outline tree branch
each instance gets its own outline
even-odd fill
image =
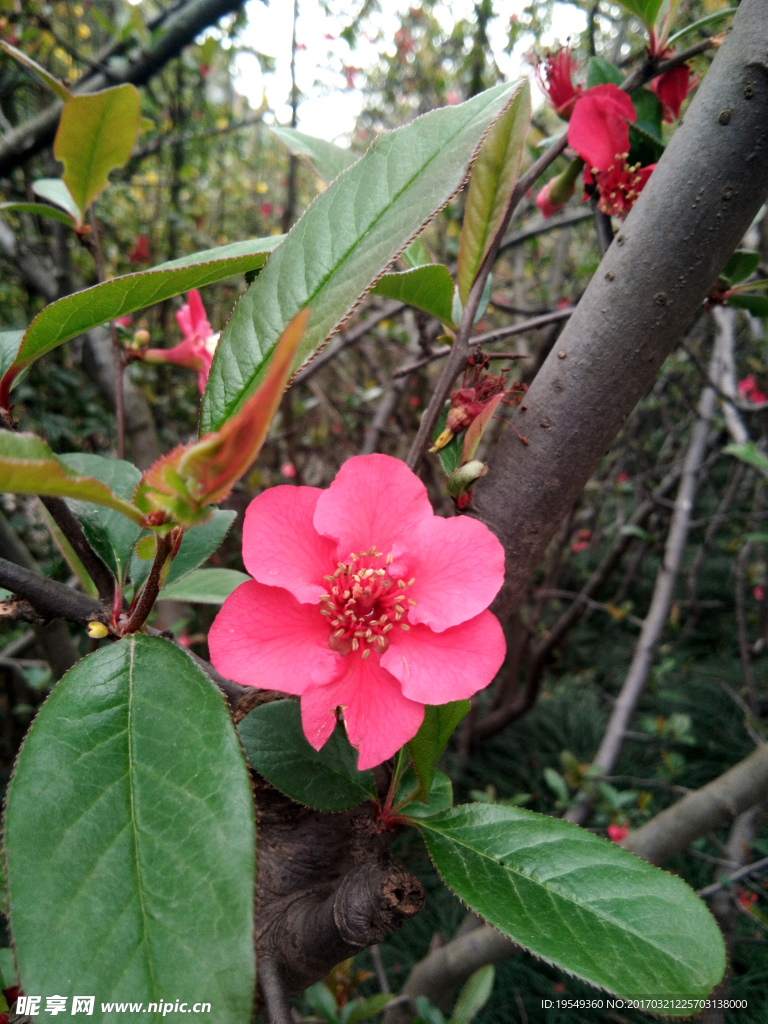
[[[699,309],[707,291],[738,244],[768,193],[768,5],[765,0],[744,0],[735,16],[733,29],[718,53],[690,108],[622,229],[618,234],[565,329],[526,395],[527,411],[515,415],[530,444],[522,447],[510,431],[502,436],[492,456],[489,473],[474,487],[472,514],[484,521],[503,541],[507,555],[507,581],[493,608],[504,619],[521,599],[529,577],[558,526],[573,504],[623,423]]]
[[[84,626],[91,621],[107,622],[109,618],[109,610],[99,602],[49,578],[24,568],[0,557],[0,585],[29,601],[39,613],[48,618],[62,618]]]

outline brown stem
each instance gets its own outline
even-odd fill
[[[113,575],[89,543],[78,520],[62,498],[48,496],[40,496],[40,500],[64,535],[79,558],[88,574],[95,584],[101,600],[111,602],[116,584]]]
[[[84,625],[91,621],[106,621],[109,615],[101,603],[64,585],[0,557],[0,585],[29,601],[39,613],[48,618],[62,618],[80,625]]]
[[[154,560],[140,597],[134,609],[122,631],[124,633],[135,633],[143,627],[154,605],[162,583],[162,574],[167,560],[170,556],[174,546],[173,531],[162,537],[157,536],[157,547]]]

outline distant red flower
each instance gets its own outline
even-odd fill
[[[679,116],[682,103],[686,97],[698,83],[699,76],[691,76],[691,70],[687,64],[683,64],[671,69],[650,82],[649,89],[655,93],[662,105],[663,120],[668,123],[672,123]]]
[[[588,541],[575,541],[571,546],[570,550],[574,553],[579,553],[587,549],[589,545]]]
[[[148,261],[151,257],[149,246],[149,240],[147,234],[140,234],[136,239],[134,246],[128,256],[130,263],[140,263]]]
[[[202,63],[198,65],[198,70],[201,77],[205,79],[209,74],[211,69],[209,65],[203,64]]]
[[[268,217],[272,215],[273,211],[273,204],[266,202],[260,205],[259,209],[260,215],[264,217]]]
[[[116,317],[113,322],[117,325],[124,327],[128,327],[132,321],[132,317],[129,315],[123,315],[125,316]]]
[[[738,390],[740,397],[755,404],[761,404],[768,400],[765,395],[759,387],[753,374],[751,374],[738,382]]]
[[[306,44],[301,43],[297,43],[296,46],[296,50],[301,51],[305,51],[308,49],[307,48]]]
[[[747,911],[751,911],[751,908],[757,903],[758,897],[756,892],[749,892],[743,888],[739,888],[738,893],[738,901],[741,907]]]
[[[566,46],[553,53],[548,53],[543,62],[539,60],[534,66],[536,75],[541,87],[547,94],[556,113],[566,121],[570,118],[577,100],[583,92],[583,86],[573,84],[572,77],[577,65],[571,53],[570,48]]]
[[[764,597],[764,589],[761,585],[756,585],[753,589],[752,593],[754,598],[759,601],[763,601]]]
[[[362,71],[362,69],[354,66],[343,66],[342,71],[346,80],[346,87],[349,89],[353,89],[356,87],[355,76]]]
[[[451,91],[446,94],[446,105],[456,105],[459,101],[459,97],[458,93],[454,91]]]
[[[630,478],[629,474],[625,471],[621,471],[623,472],[619,473],[616,479],[618,484],[623,484],[629,482]]]
[[[282,476],[288,479],[293,479],[296,477],[297,473],[295,466],[291,462],[287,462],[280,466],[280,472]]]
[[[613,843],[620,843],[629,833],[629,829],[627,826],[623,825],[610,824],[607,829],[608,836]]]

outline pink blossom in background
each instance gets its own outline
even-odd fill
[[[537,60],[534,66],[538,81],[542,89],[547,95],[556,113],[566,121],[570,118],[577,100],[583,91],[583,87],[579,85],[574,86],[572,79],[577,66],[569,47],[565,46],[553,54],[549,52],[543,62]]]
[[[244,685],[265,687],[300,696],[305,737],[319,750],[332,734],[340,710],[351,743],[359,750],[359,770],[381,764],[416,734],[423,719],[424,707],[467,698],[490,683],[504,660],[505,640],[498,620],[487,609],[504,580],[504,553],[500,542],[481,522],[465,517],[445,519],[434,515],[423,483],[400,460],[381,454],[349,458],[328,489],[282,485],[264,491],[248,507],[244,525],[243,560],[254,579],[239,586],[225,602],[209,633],[211,659],[220,672]]]
[[[553,180],[546,183],[537,196],[535,201],[543,216],[547,218],[560,210],[566,204],[563,202],[553,202],[551,195]]]
[[[759,601],[763,601],[764,597],[764,590],[762,586],[758,585],[753,588],[752,593],[754,598]]]
[[[297,474],[295,466],[291,462],[287,462],[280,466],[280,472],[283,477],[290,479],[294,479]]]
[[[738,382],[738,392],[740,397],[755,404],[762,404],[768,400],[758,385],[753,374],[750,374]]]
[[[132,319],[131,315],[123,315],[125,316],[116,317],[113,322],[117,325],[124,327],[128,327],[131,323]]]
[[[151,257],[149,246],[149,240],[147,234],[140,234],[136,239],[134,246],[128,256],[130,263],[140,263],[148,261]]]
[[[623,825],[610,824],[607,829],[608,836],[613,843],[620,843],[629,833],[629,829],[627,826]]]
[[[170,363],[192,369],[197,371],[200,395],[204,392],[218,339],[220,333],[213,333],[198,290],[193,289],[187,293],[187,303],[175,314],[184,339],[180,344],[168,349],[146,349],[141,356],[144,361],[152,363]]]

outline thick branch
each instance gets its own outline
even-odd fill
[[[242,0],[191,0],[171,13],[164,21],[162,33],[154,44],[126,64],[111,64],[107,72],[89,76],[73,91],[77,94],[95,92],[115,84],[130,82],[137,86],[145,84],[202,31],[242,5]],[[0,176],[7,176],[11,170],[53,142],[62,108],[62,101],[56,101],[35,117],[5,135],[0,142]]]
[[[91,621],[107,621],[109,613],[105,607],[93,599],[49,578],[15,564],[0,557],[0,585],[29,601],[39,613],[48,618],[62,618],[78,624],[84,625]]]
[[[531,443],[523,447],[511,431],[503,435],[492,458],[488,475],[478,482],[473,493],[474,513],[500,536],[507,550],[507,580],[494,608],[504,617],[519,603],[531,571],[625,420],[699,309],[706,294],[768,194],[768,0],[745,0],[738,9],[732,32],[721,47],[684,120],[676,132],[631,214],[615,239],[566,328],[525,397],[528,411],[517,413],[518,426]]]
[[[768,744],[764,744],[728,771],[700,789],[687,795],[633,832],[621,844],[644,859],[660,865],[685,849],[697,838],[719,828],[729,825],[737,816],[763,799],[768,791]]]

